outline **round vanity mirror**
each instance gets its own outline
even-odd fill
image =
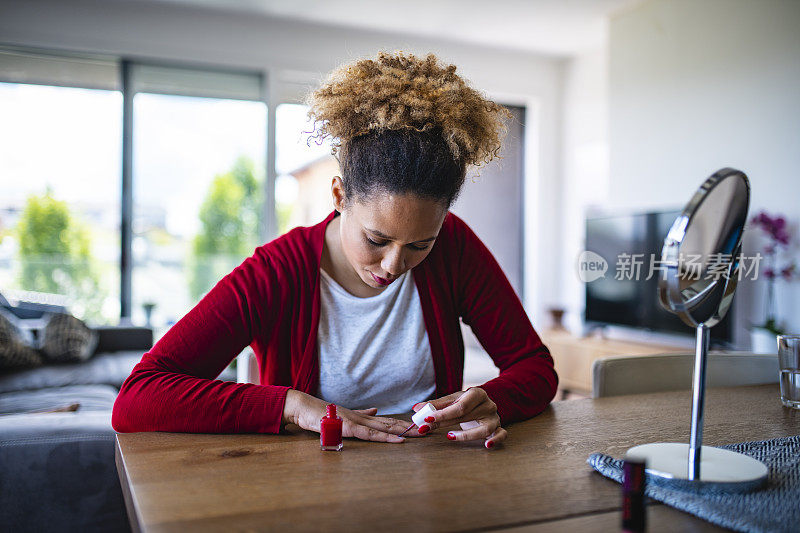
[[[692,409],[690,443],[654,443],[637,446],[628,450],[628,456],[646,461],[648,474],[677,483],[710,484],[744,490],[757,487],[766,480],[767,468],[760,462],[742,454],[702,445],[703,414],[706,364],[709,339],[709,329],[718,323],[728,311],[738,282],[741,241],[748,213],[750,192],[749,182],[745,174],[735,169],[725,168],[715,173],[704,182],[675,221],[666,237],[662,251],[662,276],[659,282],[659,297],[663,307],[679,316],[688,326],[696,328],[696,349],[692,388]]]
[[[701,324],[711,328],[724,317],[730,305],[737,282],[738,257],[741,249],[741,238],[747,218],[749,203],[749,184],[747,178],[742,172],[732,169],[722,169],[706,180],[674,223],[666,237],[662,252],[663,275],[659,285],[659,296],[664,307],[680,316],[687,325],[695,327]]]

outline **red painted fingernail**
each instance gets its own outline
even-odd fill
[[[425,423],[426,422],[432,423],[435,420],[433,416],[429,416],[424,419]]]
[[[423,425],[418,428],[418,432],[421,434],[423,434],[427,433],[430,429],[430,427],[426,425]]]
[[[490,440],[486,442],[486,446],[489,450],[490,449],[494,446],[494,442]]]
[[[456,437],[454,433],[450,432],[448,432],[447,437],[450,440],[456,440]]]
[[[421,404],[419,403],[417,403],[412,406],[412,411],[416,409],[415,408],[419,405]]]

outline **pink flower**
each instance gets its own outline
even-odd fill
[[[771,218],[763,211],[756,215],[751,219],[752,223],[758,226],[765,226],[771,224],[772,222]]]
[[[761,211],[751,219],[751,223],[760,228],[770,237],[773,242],[784,245],[788,245],[790,240],[787,224],[785,217],[779,215],[772,218],[765,211]],[[768,248],[766,253],[773,253],[775,248]]]
[[[777,229],[773,235],[773,238],[780,243],[784,245],[788,245],[790,238],[788,232],[783,228],[779,228],[781,229]]]

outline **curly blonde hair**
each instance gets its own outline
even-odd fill
[[[345,144],[364,134],[390,130],[437,131],[445,141],[454,160],[464,169],[469,165],[481,166],[498,156],[503,138],[507,130],[505,120],[511,116],[507,109],[488,99],[467,85],[466,81],[456,73],[456,65],[442,65],[432,52],[423,58],[401,52],[391,53],[381,51],[375,59],[365,59],[341,66],[332,72],[324,83],[309,95],[306,101],[310,108],[309,115],[314,121],[314,130],[309,138],[320,142],[327,137],[333,138],[333,155]]]

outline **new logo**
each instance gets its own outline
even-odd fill
[[[583,282],[588,283],[604,277],[608,269],[608,263],[603,257],[596,253],[587,250],[582,252],[579,256],[578,261],[578,273],[579,279]]]

